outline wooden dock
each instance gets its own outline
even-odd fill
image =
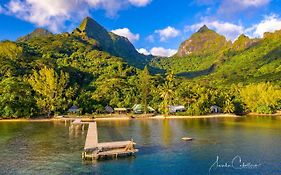
[[[89,124],[88,131],[86,139],[84,148],[84,152],[82,154],[82,158],[85,160],[95,160],[103,158],[116,158],[119,156],[125,156],[134,155],[134,153],[138,152],[138,150],[134,148],[136,144],[133,140],[126,141],[108,142],[100,143],[98,142],[98,138],[97,123],[95,122],[90,122]]]
[[[88,122],[82,122],[82,120],[80,119],[76,119],[70,124],[69,131],[75,132],[80,130],[84,131],[85,127],[86,124],[87,126]]]
[[[86,150],[86,151],[95,149],[98,145],[98,141],[97,126],[96,122],[91,123],[89,124],[88,131],[85,143],[84,150]]]

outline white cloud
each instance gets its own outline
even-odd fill
[[[199,28],[203,26],[203,25],[207,25],[209,28],[214,30],[220,34],[224,35],[228,40],[235,40],[238,36],[244,32],[244,27],[240,25],[232,24],[234,23],[224,22],[215,20],[213,21],[205,20],[201,22],[196,24],[190,25],[192,26],[187,26],[185,27],[185,31],[191,31],[193,32],[199,30]]]
[[[169,57],[175,55],[177,52],[177,50],[172,49],[168,49],[161,47],[153,47],[150,51],[151,54],[155,56]]]
[[[142,7],[147,5],[152,1],[150,0],[129,0],[130,3],[135,6]]]
[[[245,32],[249,35],[253,37],[263,37],[263,34],[266,32],[273,32],[281,29],[281,18],[278,16],[274,14],[273,14],[269,16],[265,16],[265,17],[260,23],[256,24],[251,27],[247,29],[246,30]]]
[[[151,48],[150,50],[148,50],[144,48],[137,49],[138,52],[145,55],[151,55],[163,57],[169,57],[175,55],[177,52],[177,50],[173,49],[168,49],[161,47],[155,47]]]
[[[78,21],[85,17],[89,15],[89,11],[93,9],[105,9],[107,16],[115,16],[118,11],[128,7],[129,6],[134,6],[139,7],[148,5],[151,0],[10,0],[3,6],[4,10],[0,8],[0,13],[4,13],[18,18],[29,22],[34,24],[40,27],[46,27],[53,32],[57,32],[61,30],[65,27],[66,22]]]
[[[143,7],[149,4],[152,0],[80,0],[85,2],[90,5],[91,8],[97,8],[106,10],[107,15],[110,16],[115,16],[118,11],[124,8],[125,8],[130,5],[138,7]]]
[[[155,39],[153,35],[149,35],[147,38],[146,36],[146,40],[151,43],[152,43],[156,40]]]
[[[150,55],[150,53],[147,49],[143,48],[139,48],[141,49],[137,49],[138,52],[145,55]]]
[[[139,40],[140,36],[139,34],[134,34],[127,28],[121,28],[123,29],[118,29],[110,31],[118,35],[123,36],[127,38],[132,42]]]
[[[263,7],[270,3],[271,0],[224,0],[220,5],[220,6],[218,9],[218,13],[222,15],[234,15],[238,12],[243,11],[247,12],[251,12],[252,9],[259,8]],[[250,11],[245,11],[248,10]]]
[[[259,38],[263,37],[264,33],[267,32],[273,32],[277,30],[281,30],[281,19],[278,15],[274,14],[270,14],[272,15],[265,16],[263,20],[260,21],[260,22],[249,27],[246,27],[242,25],[239,25],[227,22],[224,22],[216,20],[203,20],[202,22],[195,24],[187,26],[185,26],[185,32],[190,32],[188,31],[194,32],[196,31],[205,24],[206,25],[210,28],[223,35],[227,37],[226,38],[231,40],[234,41],[239,35],[244,34],[254,38]]]
[[[99,9],[103,9],[105,10],[107,15],[110,16],[115,16],[118,11],[127,6],[131,3],[128,2],[128,0],[96,0],[79,0],[81,1],[85,1],[90,7],[91,8]],[[86,5],[85,7],[87,7]]]
[[[166,41],[168,39],[177,37],[180,33],[181,32],[173,27],[169,26],[163,29],[157,30],[156,29],[155,33],[158,33],[160,37],[160,41]]]
[[[234,3],[236,3],[244,7],[259,7],[267,4],[271,1],[269,0],[234,0]]]
[[[55,0],[57,1],[49,0],[40,1],[36,0],[23,0],[25,1],[17,0],[11,0],[6,6],[7,10],[7,14],[16,16],[18,18],[32,23],[40,27],[45,27],[49,28],[52,32],[57,32],[64,27],[64,22],[74,18],[75,19],[79,19],[83,17],[88,15],[88,11],[87,8],[83,8],[83,4],[75,0]]]
[[[214,5],[212,4],[220,3],[222,6],[226,4],[232,4],[237,6],[237,5],[245,7],[249,7],[252,6],[257,7],[262,6],[267,4],[272,0],[195,0],[195,4],[196,3],[199,5]]]

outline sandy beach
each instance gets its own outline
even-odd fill
[[[4,119],[0,120],[0,122],[31,122],[29,121],[36,122],[41,122],[58,121],[73,120],[77,119],[81,119],[84,121],[105,121],[132,120],[142,120],[167,119],[193,119],[212,118],[224,118],[228,117],[233,118],[241,117],[234,114],[218,114],[216,115],[212,115],[192,116],[179,116],[169,115],[171,116],[158,115],[150,117],[139,117],[133,118],[129,117],[132,115],[123,116],[114,116],[100,117],[95,117],[95,118],[87,116],[76,117],[72,117],[54,118],[46,119],[42,118],[38,119]]]
[[[216,115],[210,115],[194,116],[168,116],[166,117],[162,115],[158,115],[152,118],[157,119],[195,119],[210,118],[224,118],[228,117],[233,118],[242,117],[234,114],[218,114]]]

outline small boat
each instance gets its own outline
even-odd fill
[[[185,137],[184,137],[181,139],[185,141],[189,141],[193,140],[193,138]]]

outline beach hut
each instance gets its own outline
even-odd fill
[[[71,106],[73,107],[69,108],[68,113],[79,113],[80,111],[80,109],[76,106]]]
[[[185,112],[186,110],[186,108],[182,105],[169,105],[171,106],[167,106],[169,107],[169,111],[170,113]]]
[[[144,109],[143,110],[143,105],[139,104],[135,104],[132,108],[132,109],[135,114],[142,114]],[[149,110],[146,112],[153,113],[155,112],[155,109],[151,108],[153,107],[147,106],[147,110]]]
[[[213,105],[212,107],[211,105],[210,112],[213,113],[221,113],[222,109],[218,106],[217,105]]]
[[[106,113],[113,113],[114,112],[113,108],[107,105],[105,108]]]
[[[114,112],[120,114],[128,114],[126,113],[131,112],[126,108],[114,108]]]

